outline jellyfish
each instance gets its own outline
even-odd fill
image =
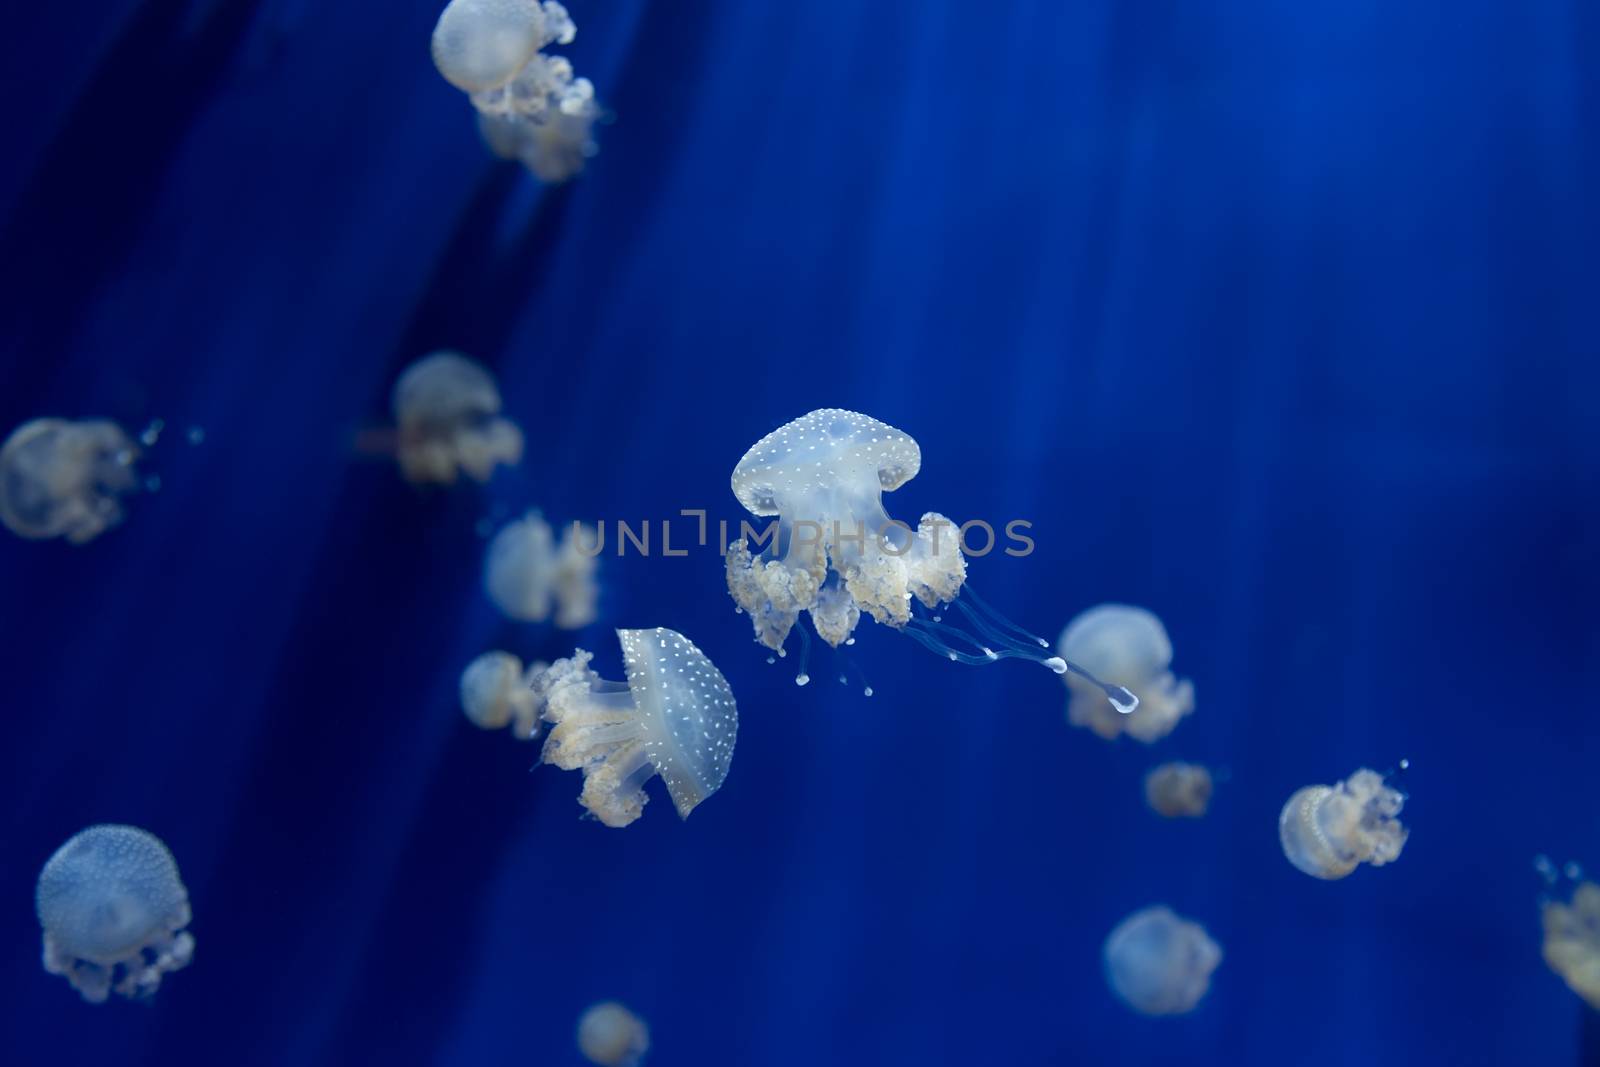
[[[462,471],[479,483],[488,481],[497,465],[514,466],[521,461],[524,436],[515,423],[501,416],[501,397],[494,377],[480,364],[456,352],[442,351],[428,355],[407,367],[393,389],[392,407],[398,427],[397,455],[404,477],[415,484],[454,484]]]
[[[1072,725],[1084,727],[1107,741],[1123,733],[1149,744],[1171,733],[1181,718],[1194,710],[1194,689],[1189,679],[1178,680],[1168,668],[1173,652],[1167,633],[1157,617],[1141,608],[1107,603],[1080,614],[1066,626],[1056,647],[1060,656],[1093,672],[1093,684],[1077,673],[1064,676],[1068,690],[1067,719]],[[1101,695],[1102,682],[1123,686],[1138,698],[1138,707],[1128,713],[1108,705]]]
[[[597,546],[597,532],[591,527],[576,523],[569,527],[557,546],[552,529],[536,509],[503,527],[490,542],[486,556],[484,582],[489,597],[506,616],[519,621],[540,622],[550,617],[553,599],[555,606],[554,624],[561,629],[579,629],[595,621],[598,590],[594,575],[597,565],[597,552],[585,552],[580,545]]]
[[[590,80],[575,76],[569,60],[542,52],[550,44],[571,44],[577,29],[565,8],[552,0],[451,0],[436,25],[432,46],[435,65],[446,80],[466,93],[479,114],[480,133],[495,155],[522,161],[541,181],[561,182],[577,173],[597,149],[591,131],[601,115]]]
[[[1107,978],[1112,991],[1131,1008],[1145,1015],[1173,1015],[1191,1012],[1209,989],[1212,973],[1221,962],[1223,951],[1200,924],[1182,918],[1166,907],[1157,905],[1136,911],[1117,925],[1106,939],[1103,952]]]
[[[546,667],[544,663],[533,663],[525,672],[519,657],[503,651],[490,651],[478,656],[464,671],[460,680],[460,697],[463,713],[479,729],[496,730],[511,725],[513,736],[520,740],[529,740],[537,736],[540,729],[538,711],[529,679]]]
[[[1600,1012],[1600,885],[1585,880],[1574,888],[1569,902],[1548,900],[1541,906],[1544,931],[1543,956],[1548,966],[1578,995],[1596,1010]]]
[[[758,642],[778,652],[803,611],[808,614],[818,635],[832,647],[848,641],[863,612],[951,660],[975,665],[1015,656],[1042,663],[1057,673],[1076,672],[1099,684],[1074,663],[1050,655],[1048,642],[1026,632],[990,608],[967,584],[959,526],[935,511],[923,514],[915,530],[886,513],[881,496],[913,479],[920,469],[920,447],[908,434],[866,415],[839,409],[820,409],[784,425],[752,446],[732,471],[732,490],[743,506],[757,516],[777,516],[776,530],[759,555],[751,555],[748,532],[728,548],[725,559],[728,588],[739,609],[750,617]],[[1100,689],[1114,704],[1132,711],[1137,699],[1118,685]],[[948,602],[962,615],[972,632],[955,626],[933,611]]]
[[[191,918],[188,896],[172,854],[161,840],[145,830],[125,825],[96,825],[79,832],[54,853],[41,870],[36,887],[36,910],[43,932],[43,966],[48,973],[63,975],[87,1002],[103,1003],[111,992],[130,998],[147,998],[156,992],[165,973],[181,969],[191,961],[195,939],[185,929]]]
[[[0,447],[0,522],[24,539],[48,539],[61,537],[73,544],[85,544],[123,520],[119,497],[137,489],[138,479],[135,464],[141,450],[116,424],[105,420],[72,421],[56,418],[37,418],[18,427]]]
[[[647,798],[642,787],[659,773],[682,819],[721,786],[728,773],[737,731],[737,710],[733,694],[722,674],[689,639],[669,628],[618,630],[628,682],[604,680],[588,667],[593,655],[582,648],[531,676],[532,689],[544,720],[553,725],[542,750],[542,760],[565,770],[582,770],[585,782],[578,802],[594,817],[609,827],[625,827],[640,817]]]
[[[1161,815],[1169,818],[1182,817],[1198,818],[1206,814],[1213,789],[1213,778],[1205,766],[1175,761],[1160,765],[1149,772],[1144,779],[1145,796],[1149,807]]]
[[[612,1001],[593,1004],[580,1017],[577,1029],[577,1041],[580,1051],[589,1061],[602,1067],[632,1067],[640,1063],[649,1049],[649,1031],[647,1025],[622,1004]]]
[[[1318,879],[1337,880],[1348,875],[1364,862],[1377,867],[1397,860],[1409,834],[1397,817],[1406,798],[1385,777],[1370,769],[1361,769],[1337,785],[1311,785],[1294,792],[1280,814],[1280,842],[1285,855],[1296,868]]]

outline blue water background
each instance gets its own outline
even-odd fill
[[[1583,0],[1420,3],[936,2],[810,3],[576,0],[574,61],[617,115],[588,174],[552,191],[481,150],[468,105],[427,62],[436,3],[101,2],[19,8],[0,50],[7,155],[0,165],[0,424],[52,413],[173,426],[148,463],[163,487],[131,502],[128,523],[84,549],[0,539],[6,713],[0,766],[0,1021],[9,1064],[577,1064],[570,1028],[586,1003],[615,996],[650,1020],[657,1064],[1564,1064],[1578,1061],[1582,1006],[1540,962],[1535,853],[1600,863],[1600,635],[1599,8]],[[490,646],[547,658],[570,651],[574,636],[502,622],[480,592],[480,521],[537,505],[558,521],[741,516],[726,479],[744,448],[781,423],[820,405],[862,409],[921,441],[923,473],[886,501],[892,514],[1032,521],[1036,553],[972,561],[974,584],[1019,622],[1051,635],[1086,606],[1122,599],[1161,614],[1199,710],[1155,748],[1067,729],[1060,680],[1025,663],[960,669],[869,623],[852,652],[875,697],[768,665],[727,598],[714,545],[674,558],[607,558],[602,622],[575,638],[618,676],[613,626],[673,626],[697,640],[733,683],[743,717],[731,778],[684,824],[657,792],[642,821],[619,833],[576,819],[577,775],[530,768],[530,748],[468,728],[454,706],[460,667]],[[142,824],[172,845],[192,896],[197,957],[150,1005],[89,1007],[40,969],[31,890],[39,864],[73,831],[98,820]],[[482,490],[419,493],[353,442],[387,417],[387,389],[405,363],[445,345],[492,365],[527,436],[527,462]],[[1411,839],[1399,863],[1324,885],[1295,872],[1278,852],[1276,813],[1293,789],[1409,758]],[[1101,939],[1126,912],[1159,901],[1205,923],[1227,954],[1202,1008],[1183,1019],[1145,1020],[1113,1001],[1099,971]],[[1180,756],[1227,770],[1206,820],[1166,824],[1140,803],[1143,770]]]

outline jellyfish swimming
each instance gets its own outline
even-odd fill
[[[130,998],[147,998],[156,992],[165,974],[185,967],[193,956],[194,938],[184,930],[192,918],[187,895],[172,854],[158,837],[134,826],[95,825],[76,834],[51,856],[40,872],[36,889],[36,912],[43,931],[43,966],[48,973],[64,976],[87,1002],[102,1003],[111,992]]]
[[[459,685],[461,706],[466,718],[482,730],[496,730],[511,726],[511,733],[519,740],[529,740],[537,736],[540,726],[538,710],[529,678],[546,668],[544,663],[533,663],[525,671],[519,657],[503,651],[489,651],[475,658],[463,672]]]
[[[404,477],[415,484],[454,485],[461,473],[480,483],[488,481],[497,465],[515,466],[522,458],[523,436],[517,424],[500,415],[502,402],[494,376],[478,362],[452,351],[438,351],[422,358],[403,370],[393,390],[392,405],[397,427],[396,453]]]
[[[71,421],[57,418],[36,418],[15,429],[0,448],[0,522],[21,538],[46,539],[61,537],[73,544],[85,544],[123,520],[120,497],[138,488],[137,461],[141,449],[115,423],[104,420]]]
[[[571,44],[577,28],[564,6],[551,0],[452,0],[441,14],[432,37],[432,54],[436,67],[446,80],[466,93],[479,114],[480,134],[495,155],[520,161],[543,182],[562,182],[576,174],[597,150],[591,131],[601,114],[589,79],[576,77],[568,59],[543,53],[548,44]]]
[[[968,586],[959,525],[935,512],[924,513],[916,529],[887,515],[881,496],[913,479],[920,470],[920,446],[908,434],[868,416],[841,409],[819,409],[781,427],[751,446],[732,472],[731,486],[740,503],[754,515],[778,519],[756,542],[768,541],[757,556],[750,553],[749,532],[728,547],[725,563],[728,588],[739,609],[750,617],[758,642],[778,652],[804,611],[819,636],[832,647],[848,641],[863,612],[951,661],[980,664],[1016,656],[1042,663],[1057,673],[1076,672],[1095,685],[1100,684],[1074,663],[1051,655],[1048,642],[1025,631],[994,611]],[[1114,684],[1099,689],[1113,704],[1131,711],[1138,702],[1133,694]],[[964,630],[933,611],[951,603],[972,630]]]
[[[598,545],[596,530],[578,523],[567,528],[558,546],[549,523],[535,510],[501,528],[490,542],[486,553],[484,584],[489,597],[506,616],[517,621],[540,622],[550,617],[554,601],[554,624],[561,629],[579,629],[595,621],[598,589],[595,578],[598,552],[584,552],[580,544]]]
[[[642,787],[659,773],[682,819],[723,784],[730,766],[737,732],[737,707],[727,680],[693,642],[674,630],[656,629],[617,630],[627,674],[627,682],[604,680],[588,667],[593,655],[582,649],[533,674],[530,680],[537,706],[551,728],[543,748],[542,761],[566,770],[581,770],[585,780],[578,802],[604,825],[623,828],[639,818],[647,798]]]
[[[1103,957],[1108,983],[1116,996],[1134,1010],[1147,1015],[1173,1015],[1191,1012],[1209,989],[1212,974],[1222,960],[1223,951],[1200,924],[1182,918],[1166,907],[1158,905],[1135,911],[1116,926],[1104,942]]]
[[[1600,1012],[1600,885],[1585,880],[1576,885],[1568,902],[1549,900],[1542,905],[1542,921],[1544,929],[1543,956],[1550,969],[1565,981],[1569,988],[1596,1010]]]
[[[1144,790],[1148,806],[1162,816],[1169,818],[1189,817],[1196,818],[1206,815],[1213,789],[1213,781],[1210,772],[1202,765],[1176,761],[1163,764],[1151,770],[1144,779]]]
[[[580,1051],[589,1061],[602,1067],[635,1067],[649,1050],[649,1029],[643,1021],[620,1003],[608,1001],[591,1005],[579,1019],[576,1037]]]
[[[1378,867],[1398,859],[1409,833],[1397,818],[1406,796],[1391,786],[1385,777],[1369,769],[1360,769],[1344,781],[1331,786],[1311,784],[1293,793],[1280,814],[1280,842],[1285,855],[1296,868],[1318,879],[1333,880],[1344,878],[1363,863]]]
[[[1075,673],[1063,677],[1069,692],[1066,714],[1071,725],[1084,727],[1107,741],[1124,734],[1149,744],[1171,733],[1180,719],[1194,710],[1194,689],[1189,679],[1178,680],[1168,668],[1173,654],[1169,638],[1158,617],[1141,608],[1107,603],[1081,613],[1065,627],[1056,647],[1060,656],[1094,673],[1092,682]],[[1138,706],[1128,713],[1107,705],[1101,694],[1101,684],[1121,685],[1138,698]]]

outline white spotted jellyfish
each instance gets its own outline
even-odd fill
[[[1370,769],[1360,769],[1344,781],[1331,785],[1309,785],[1294,792],[1280,813],[1280,841],[1284,854],[1295,868],[1321,880],[1343,879],[1363,863],[1378,867],[1398,859],[1409,833],[1397,818],[1406,796],[1391,786],[1389,779]]]
[[[501,416],[501,395],[493,375],[480,364],[456,352],[439,351],[418,360],[401,373],[393,390],[392,407],[397,426],[396,454],[404,477],[415,484],[453,485],[463,473],[479,483],[487,482],[498,465],[516,466],[523,456],[523,436],[517,424]]]
[[[682,634],[666,628],[618,630],[628,681],[604,680],[588,667],[593,655],[582,649],[532,675],[532,688],[545,722],[553,724],[542,750],[542,761],[566,770],[582,770],[584,782],[579,802],[592,816],[608,827],[625,827],[639,818],[647,799],[643,786],[653,777],[660,775],[681,818],[685,818],[725,782],[737,734],[737,706],[727,681],[704,653]]]
[[[115,423],[104,420],[71,421],[57,418],[42,418],[31,420],[14,431],[0,448],[0,521],[16,535],[28,539],[62,538],[73,544],[85,544],[123,520],[120,497],[137,489],[138,477],[134,465],[140,454],[138,446]]]
[[[1151,770],[1144,779],[1144,790],[1147,803],[1152,810],[1167,818],[1198,818],[1206,815],[1213,790],[1213,778],[1205,766],[1175,761],[1163,764]]]
[[[735,496],[751,514],[778,520],[763,531],[753,531],[760,553],[752,555],[749,532],[728,547],[725,561],[728,589],[739,609],[750,617],[757,641],[779,653],[803,611],[820,637],[832,647],[848,641],[863,612],[948,660],[977,665],[1015,656],[1041,663],[1058,673],[1074,672],[1100,685],[1075,663],[1051,655],[1048,642],[1023,630],[987,606],[968,585],[959,525],[935,512],[924,513],[916,529],[887,515],[882,497],[914,478],[920,470],[921,448],[911,436],[872,417],[842,409],[819,409],[782,426],[753,445],[735,467],[730,481]],[[1138,699],[1118,685],[1099,688],[1115,707],[1132,710]],[[972,631],[948,623],[936,610],[953,603]],[[802,665],[798,681],[805,684],[804,649],[810,644],[802,628]]]
[[[585,1058],[601,1067],[635,1067],[649,1050],[649,1030],[645,1022],[620,1003],[608,1001],[592,1005],[584,1011],[578,1022],[576,1037],[578,1046]]]
[[[1544,930],[1543,957],[1552,971],[1564,980],[1570,989],[1596,1010],[1600,1012],[1600,886],[1586,880],[1575,884],[1569,901],[1547,900],[1543,903],[1541,916]]]
[[[466,93],[479,114],[480,134],[496,156],[520,160],[543,182],[561,182],[577,174],[597,150],[591,131],[600,115],[591,81],[575,76],[569,60],[544,53],[545,46],[573,42],[577,28],[564,6],[549,0],[452,0],[438,19],[432,39],[432,55],[438,71],[449,82]]]
[[[1082,665],[1091,675],[1067,674],[1064,679],[1068,689],[1067,719],[1072,725],[1083,727],[1109,741],[1123,734],[1149,744],[1169,734],[1194,707],[1194,687],[1188,679],[1179,680],[1168,668],[1173,656],[1172,644],[1158,617],[1139,607],[1106,603],[1081,613],[1066,626],[1056,646],[1060,657]],[[1136,706],[1125,711],[1101,698],[1104,683],[1122,687],[1137,697]]]
[[[536,510],[504,526],[490,542],[486,554],[484,578],[486,593],[503,614],[514,620],[539,623],[550,617],[554,602],[554,624],[561,629],[579,629],[595,621],[598,589],[595,578],[598,550],[597,531],[577,523],[567,528],[558,545],[551,527]]]
[[[1211,976],[1222,960],[1222,950],[1200,924],[1182,918],[1165,906],[1151,906],[1131,914],[1113,929],[1102,948],[1107,982],[1118,998],[1136,1011],[1148,1015],[1177,1015],[1192,1011],[1210,988]]]
[[[481,730],[499,730],[510,726],[512,734],[517,740],[530,740],[538,735],[540,727],[539,712],[530,679],[546,668],[544,663],[533,663],[525,671],[519,657],[503,651],[489,651],[475,658],[463,672],[459,685],[460,700],[464,716]]]
[[[145,830],[125,825],[95,825],[78,833],[52,855],[39,874],[36,890],[36,910],[43,932],[43,962],[46,972],[64,976],[87,1002],[102,1003],[113,992],[129,998],[147,998],[156,992],[165,974],[185,967],[193,957],[194,939],[185,929],[191,917],[188,895],[171,852],[161,840]]]

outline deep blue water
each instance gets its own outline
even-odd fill
[[[1566,1064],[1580,1062],[1584,1008],[1541,963],[1534,854],[1600,863],[1600,300],[1600,8],[1584,0],[1192,4],[1125,0],[821,3],[575,0],[574,64],[617,114],[588,173],[551,191],[481,150],[467,105],[427,60],[437,3],[103,1],[19,8],[0,47],[7,152],[0,164],[0,432],[42,413],[205,427],[196,449],[171,434],[148,463],[163,488],[131,501],[127,523],[86,548],[0,539],[7,716],[0,758],[0,1031],[16,1064],[573,1064],[572,1022],[591,1000],[619,997],[651,1023],[655,1064]],[[532,749],[468,727],[454,704],[460,667],[490,646],[548,658],[570,651],[573,635],[502,623],[480,590],[480,519],[539,505],[554,519],[662,519],[690,507],[737,520],[727,475],[746,447],[779,424],[821,405],[862,409],[921,442],[922,475],[885,501],[893,514],[1032,521],[1036,553],[972,561],[975,585],[1021,623],[1052,635],[1082,608],[1121,599],[1163,616],[1199,710],[1154,748],[1067,729],[1059,680],[1029,664],[960,669],[867,622],[853,651],[875,697],[768,666],[727,597],[716,553],[605,560],[602,621],[577,639],[618,675],[613,626],[670,626],[696,639],[731,680],[743,718],[728,784],[682,824],[659,791],[640,823],[620,832],[577,820],[578,775],[530,768]],[[150,1004],[91,1007],[40,968],[31,893],[39,864],[74,831],[99,820],[142,824],[171,844],[192,897],[197,956]],[[386,418],[388,387],[404,364],[437,346],[459,347],[497,369],[529,457],[483,489],[422,494],[351,443]],[[1410,758],[1409,844],[1397,864],[1324,885],[1293,871],[1277,847],[1276,814],[1293,789]],[[1226,954],[1200,1010],[1179,1020],[1136,1017],[1106,991],[1098,949],[1116,920],[1158,901],[1206,924]],[[1164,824],[1140,803],[1143,770],[1179,756],[1228,770],[1206,820]]]

